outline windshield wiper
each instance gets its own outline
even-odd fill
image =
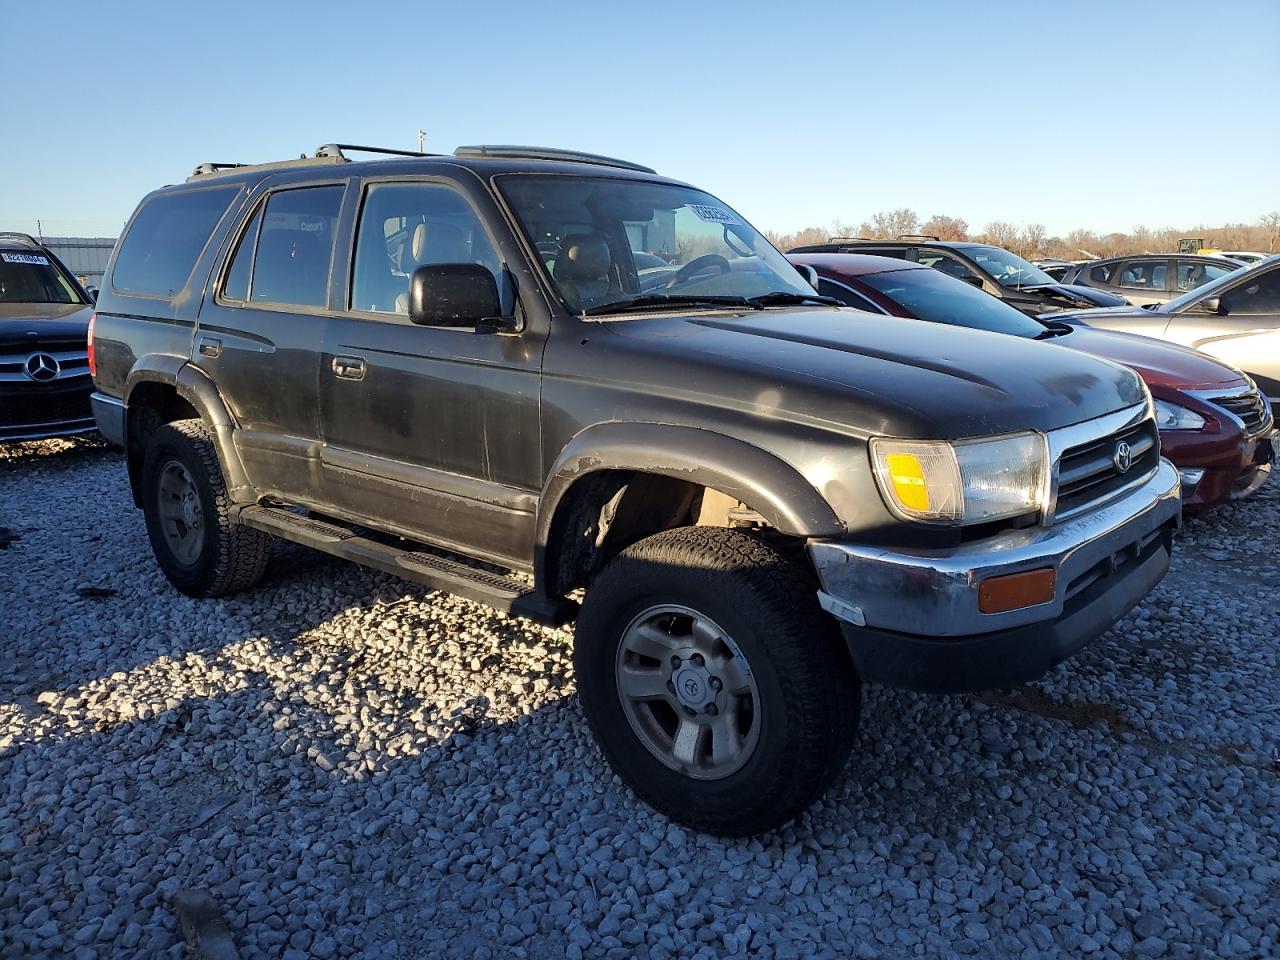
[[[818,294],[800,294],[788,292],[776,291],[754,297],[747,298],[749,303],[758,304],[762,307],[767,306],[790,304],[815,303],[828,305],[843,306],[844,304],[836,298]]]
[[[645,294],[629,298],[583,309],[582,316],[595,316],[674,306],[709,307],[744,307],[754,310],[764,310],[764,305],[742,296],[705,295],[675,295]]]

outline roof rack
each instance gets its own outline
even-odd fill
[[[309,157],[303,155],[298,158],[284,161],[275,161],[256,164],[234,163],[203,163],[197,166],[187,179],[188,183],[198,179],[234,174],[240,171],[282,169],[300,166],[315,165],[328,165],[348,162],[344,156],[323,156]]]
[[[827,243],[850,242],[856,242],[870,241],[872,238],[857,236],[829,236]]]
[[[897,239],[907,241],[939,241],[939,237],[935,235],[913,234],[900,234]]]
[[[470,158],[533,159],[584,163],[611,167],[652,174],[657,174],[655,169],[628,161],[595,154],[578,151],[530,146],[508,145],[470,145],[458,147],[454,152],[455,157]]]
[[[42,243],[30,235],[25,233],[13,231],[0,231],[0,242],[6,241],[11,242],[15,240],[25,243],[37,248],[43,247]]]
[[[391,148],[387,148],[343,143],[330,143],[318,147],[315,152],[315,158],[335,158],[344,160],[348,159],[343,151],[352,151],[396,156],[419,157],[440,156],[435,154]]]

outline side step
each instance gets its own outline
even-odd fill
[[[242,509],[239,519],[244,525],[429,587],[461,596],[509,614],[551,626],[565,625],[576,617],[579,604],[566,598],[546,598],[516,579],[423,550],[392,545],[364,536],[337,524],[300,515],[279,507],[250,506]]]

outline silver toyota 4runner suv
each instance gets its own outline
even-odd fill
[[[938,693],[1010,685],[1033,679],[1104,633],[1164,576],[1180,511],[1178,473],[1161,457],[1149,393],[1130,370],[1050,345],[854,311],[829,302],[735,211],[711,195],[622,160],[532,148],[491,147],[354,162],[335,144],[306,159],[253,166],[201,166],[189,180],[144,197],[112,255],[90,333],[97,423],[127,454],[128,476],[159,566],[179,591],[206,598],[252,587],[263,575],[276,536],[548,624],[576,622],[575,677],[586,719],[612,766],[644,799],[681,822],[726,835],[761,832],[795,817],[835,780],[854,743],[862,679]]]

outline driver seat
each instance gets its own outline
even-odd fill
[[[615,290],[612,271],[612,256],[607,242],[597,234],[578,234],[566,236],[561,243],[561,251],[556,259],[552,272],[566,299],[578,305],[585,305],[603,298]]]
[[[403,268],[410,278],[416,267],[449,263],[470,262],[465,235],[462,230],[453,224],[438,222],[429,224],[424,222],[416,225],[406,252],[408,256]],[[408,292],[406,288],[396,298],[396,313],[408,315]]]

